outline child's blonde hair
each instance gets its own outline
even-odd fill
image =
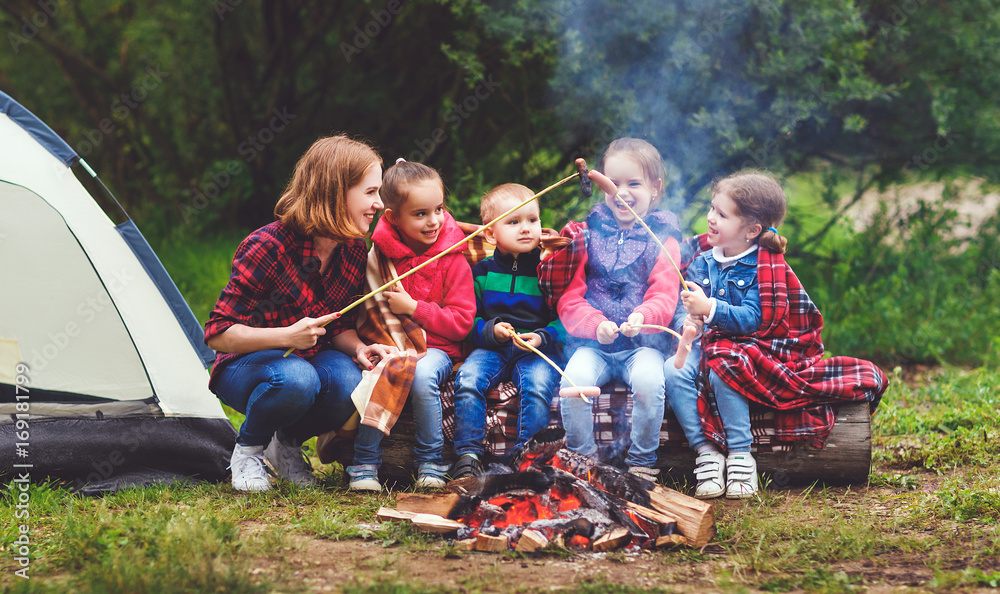
[[[663,196],[663,190],[667,177],[667,171],[660,153],[653,145],[643,139],[624,137],[612,141],[609,145],[601,159],[600,167],[603,171],[607,160],[610,156],[621,154],[631,159],[639,165],[643,173],[644,179],[655,195],[652,199],[649,208],[653,209],[658,206]]]
[[[751,169],[738,172],[715,182],[712,189],[712,197],[724,193],[732,199],[739,211],[737,214],[750,224],[757,223],[761,225],[763,230],[757,237],[759,245],[777,253],[785,253],[788,240],[769,228],[776,228],[784,219],[787,206],[785,195],[778,179],[770,173]]]
[[[304,235],[326,237],[339,242],[366,237],[368,229],[358,229],[347,210],[347,190],[359,183],[372,166],[382,164],[381,159],[373,148],[364,142],[342,135],[319,138],[303,155],[295,165],[291,179],[274,208],[274,214],[277,219]]]
[[[440,185],[443,196],[444,194],[444,187],[442,179],[436,170],[420,163],[407,161],[400,159],[385,171],[383,178],[383,183],[380,194],[386,209],[399,210],[407,201],[410,187],[415,184],[427,181],[435,182]]]
[[[517,183],[506,183],[495,187],[489,191],[482,197],[480,212],[482,222],[485,224],[491,221],[504,212],[498,206],[509,200],[514,200],[519,203],[534,195],[534,192],[525,186]]]

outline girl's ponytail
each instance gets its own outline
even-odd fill
[[[758,242],[760,246],[776,253],[785,254],[787,245],[787,238],[780,235],[775,227],[770,227],[759,234]]]

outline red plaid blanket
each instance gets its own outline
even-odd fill
[[[849,357],[823,359],[824,349],[821,337],[823,317],[782,255],[761,249],[758,253],[758,281],[763,319],[761,330],[747,337],[733,336],[710,330],[703,338],[701,393],[699,409],[706,436],[720,444],[725,444],[725,434],[707,378],[708,370],[714,370],[726,384],[738,390],[750,400],[775,410],[775,438],[784,441],[805,441],[816,447],[822,447],[834,425],[833,403],[867,400],[873,414],[889,382],[881,370],[871,362]]]

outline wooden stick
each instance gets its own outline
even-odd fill
[[[579,171],[553,184],[509,209],[464,238],[445,250],[403,274],[389,281],[380,287],[359,298],[338,312],[340,317],[363,302],[420,270],[424,267],[450,253],[510,214],[553,189],[579,176]],[[282,357],[286,357],[294,351],[294,347],[287,350]]]
[[[517,333],[512,330],[508,330],[508,333],[514,341],[522,345],[540,357],[552,367],[575,388],[580,388],[562,369],[549,358],[537,349],[529,344],[518,336]],[[589,404],[593,402],[581,392],[580,397]]]
[[[632,325],[632,327],[639,328],[644,328],[653,329],[669,333],[673,335],[679,339],[683,338],[681,334],[667,327],[659,325],[647,324],[642,324],[638,325]]]

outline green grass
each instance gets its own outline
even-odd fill
[[[762,491],[758,499],[720,506],[717,516],[718,535],[703,551],[682,548],[649,552],[638,558],[617,553],[595,562],[571,553],[490,556],[459,551],[439,538],[402,524],[377,525],[373,516],[379,505],[393,505],[393,494],[356,494],[345,491],[338,470],[326,474],[319,488],[300,489],[283,482],[269,493],[239,494],[227,484],[177,485],[130,489],[99,498],[82,498],[53,483],[30,485],[32,556],[30,584],[12,574],[17,567],[10,553],[0,556],[0,589],[14,591],[307,591],[316,585],[297,576],[315,543],[326,542],[365,554],[346,562],[349,576],[339,585],[345,592],[528,591],[556,586],[577,592],[626,592],[679,590],[853,592],[881,582],[900,586],[898,574],[889,573],[897,563],[907,566],[906,581],[933,591],[994,587],[1000,579],[995,561],[1000,555],[1000,457],[994,395],[1000,370],[944,368],[913,378],[897,374],[873,425],[874,469],[870,485]],[[0,494],[0,535],[7,544],[15,539],[17,485],[10,483]],[[511,570],[533,564],[553,568],[577,567],[568,579],[541,569],[533,586],[511,580]],[[441,569],[415,580],[407,572],[425,565]],[[635,584],[638,573],[653,576],[660,586]]]

